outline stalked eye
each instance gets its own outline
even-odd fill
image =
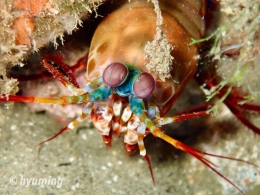
[[[108,85],[112,87],[114,87],[118,86],[123,83],[128,74],[128,69],[124,64],[118,63],[112,63],[107,67],[103,73],[103,75],[102,77],[104,82]]]
[[[139,98],[143,99],[149,96],[150,96],[153,91],[155,87],[155,82],[153,77],[148,73],[146,73],[144,72],[139,75],[134,82],[133,86],[133,90],[136,96]]]

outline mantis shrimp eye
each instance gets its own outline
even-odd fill
[[[128,74],[128,69],[124,64],[120,63],[112,63],[106,68],[102,76],[104,82],[108,85],[112,87],[114,87],[118,86],[123,83]]]
[[[134,82],[133,86],[133,90],[136,96],[139,98],[143,99],[149,96],[150,96],[153,91],[155,87],[155,82],[153,76],[148,73],[144,72],[139,75]]]

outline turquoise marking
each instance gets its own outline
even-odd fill
[[[130,96],[129,100],[130,104],[130,108],[133,113],[138,117],[143,114],[145,110],[145,106],[143,100],[134,96]]]
[[[130,65],[124,64],[127,66],[128,70],[128,74],[127,76],[121,85],[116,87],[111,88],[111,87],[104,84],[102,79],[98,78],[91,82],[88,87],[85,88],[86,91],[89,91],[90,102],[93,102],[105,100],[112,94],[112,90],[122,97],[126,97],[129,96],[130,108],[134,114],[138,117],[139,117],[146,111],[144,103],[142,99],[136,97],[133,91],[133,84],[136,79],[140,74],[141,70],[136,67]],[[98,89],[94,89],[96,85],[98,85]]]
[[[112,92],[111,87],[102,85],[95,90],[89,94],[90,98],[90,102],[93,102],[105,100],[110,96]]]
[[[132,94],[132,90],[131,92],[129,84],[129,78],[131,77],[127,77],[127,78],[124,83],[123,83],[119,86],[115,87],[114,89],[117,94],[122,97],[130,96]]]
[[[135,94],[133,88],[134,83],[139,75],[141,74],[139,73],[138,73],[134,75],[130,78],[129,82],[129,86],[132,93],[133,94]]]
[[[133,87],[132,87],[134,82],[136,78],[141,72],[141,70],[136,67],[126,64],[125,64],[128,69],[128,74],[124,81],[121,85],[114,88],[115,92],[120,96],[122,97],[131,96],[129,95],[134,94],[133,91]]]

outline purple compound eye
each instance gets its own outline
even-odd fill
[[[128,74],[128,69],[124,64],[120,63],[112,63],[107,67],[103,73],[102,77],[104,82],[108,85],[112,87],[115,87],[123,83]]]
[[[153,91],[155,87],[155,82],[153,77],[149,73],[143,72],[145,73],[142,73],[138,76],[133,85],[133,90],[136,96],[139,98],[143,99],[149,96],[150,96]]]

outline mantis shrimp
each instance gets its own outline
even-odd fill
[[[90,120],[101,135],[106,145],[110,146],[113,134],[119,135],[123,133],[126,150],[130,154],[138,148],[141,156],[145,158],[148,163],[151,175],[154,182],[151,164],[144,145],[145,137],[150,134],[167,142],[177,148],[193,156],[219,175],[236,188],[243,194],[242,190],[231,181],[216,170],[213,163],[206,159],[203,155],[211,156],[244,162],[256,166],[249,162],[239,159],[212,154],[195,149],[169,136],[161,130],[161,126],[179,121],[206,115],[210,113],[207,109],[190,111],[184,114],[169,117],[165,117],[185,88],[188,82],[193,78],[207,90],[212,90],[217,84],[210,71],[195,77],[198,68],[200,44],[190,44],[192,38],[197,39],[204,37],[205,29],[206,0],[195,1],[189,0],[176,1],[168,0],[161,0],[158,5],[161,11],[162,22],[158,25],[157,20],[158,15],[154,10],[154,4],[145,0],[131,0],[131,2],[121,0],[117,9],[104,18],[97,28],[93,36],[87,60],[87,83],[83,88],[79,87],[72,72],[66,67],[60,55],[46,56],[42,57],[41,62],[47,70],[63,84],[68,90],[72,92],[73,96],[65,96],[58,98],[48,98],[29,96],[1,95],[0,101],[7,102],[19,102],[42,103],[66,105],[71,104],[85,104],[82,114],[52,137],[39,144],[42,144],[55,138],[65,131],[75,129],[79,123],[86,119]],[[161,37],[155,45],[159,46],[162,40],[168,42],[170,57],[165,71],[149,65],[149,57],[145,54],[146,44],[153,41],[159,30]],[[260,106],[250,104],[238,105],[239,98],[231,93],[224,102],[239,120],[255,132],[260,133],[260,129],[248,121],[241,113],[240,109],[260,111]],[[225,88],[217,95],[221,98],[226,92]]]

